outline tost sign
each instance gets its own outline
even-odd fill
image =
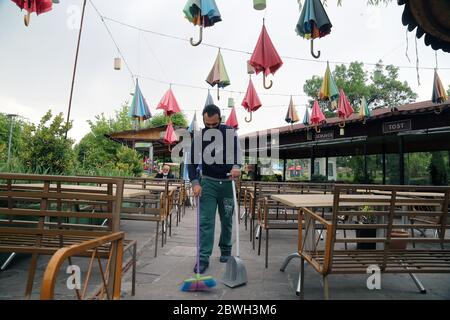
[[[383,123],[383,132],[384,134],[388,133],[392,133],[406,131],[411,130],[411,120],[409,119],[405,120],[392,122],[387,122]]]
[[[319,133],[316,133],[315,136],[315,141],[331,140],[334,139],[334,131],[323,131]]]

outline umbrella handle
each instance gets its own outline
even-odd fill
[[[442,110],[442,107],[435,107],[434,109],[434,113],[438,115],[441,114]]]
[[[29,26],[30,18],[31,14],[29,10],[26,15],[24,17],[24,22],[25,26],[29,27],[27,26]]]
[[[321,51],[319,50],[316,55],[314,52],[314,39],[311,39],[311,54],[314,58],[318,59],[320,57]]]
[[[270,80],[270,84],[268,86],[266,83],[266,75],[264,71],[263,74],[263,85],[265,89],[269,89],[273,86],[273,82],[274,81]]]
[[[315,126],[314,128],[316,133],[320,133],[321,131],[320,127],[319,129],[318,126]]]
[[[252,121],[252,112],[250,112],[250,119],[247,119],[247,117],[245,117],[245,121],[248,122],[248,123]]]
[[[339,128],[344,128],[345,126],[345,122],[340,122],[339,124]]]
[[[203,26],[200,26],[199,39],[197,42],[194,42],[194,40],[191,36],[190,41],[190,42],[192,46],[199,46],[197,45],[201,44],[203,35]]]
[[[217,99],[220,100],[219,89],[219,85],[217,85]]]

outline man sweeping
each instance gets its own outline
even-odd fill
[[[188,166],[189,176],[195,197],[200,197],[200,254],[199,265],[194,267],[194,271],[203,274],[209,266],[209,259],[213,250],[216,212],[218,210],[221,223],[221,233],[219,241],[219,246],[221,251],[220,262],[226,263],[231,254],[232,248],[232,222],[234,206],[231,179],[239,178],[241,171],[241,151],[235,130],[231,127],[221,124],[221,111],[215,104],[205,106],[202,112],[205,128],[194,137],[191,147],[191,162]],[[200,163],[201,174],[196,169]]]

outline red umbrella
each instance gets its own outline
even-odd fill
[[[233,129],[238,129],[238,123],[236,114],[235,109],[234,107],[233,107],[229,117],[228,118],[225,124],[228,126],[235,128]]]
[[[166,116],[171,116],[171,115],[176,113],[181,112],[177,101],[171,89],[169,89],[158,104],[157,109],[163,109]]]
[[[261,102],[259,98],[251,80],[250,78],[246,94],[242,103],[242,105],[249,113],[250,111],[250,119],[245,118],[246,123],[247,122],[251,122],[252,120],[252,112],[257,110],[258,108],[262,106]]]
[[[272,42],[268,34],[263,21],[263,27],[256,46],[252,55],[249,62],[251,66],[255,69],[256,75],[263,71],[263,80],[264,88],[269,89],[272,87],[273,82],[271,80],[269,86],[266,85],[266,76],[270,74],[275,74],[276,71],[281,67],[283,63]]]
[[[11,0],[18,6],[23,10],[27,10],[27,15],[25,15],[24,20],[25,25],[28,26],[29,24],[30,17],[31,13],[36,12],[37,15],[50,11],[52,8],[52,0]]]
[[[303,170],[302,169],[302,168],[299,164],[297,167],[296,165],[296,170],[299,171]]]
[[[339,124],[341,128],[345,127],[345,119],[349,118],[353,113],[354,111],[350,103],[343,90],[341,89],[339,93],[338,110],[338,116],[344,121]]]
[[[321,124],[327,121],[326,120],[326,119],[320,108],[319,104],[317,100],[315,100],[314,103],[312,110],[310,121],[315,127],[316,132],[318,133],[321,131],[317,127]]]
[[[169,122],[169,123],[167,126],[163,141],[164,143],[169,145],[169,151],[170,149],[170,145],[174,144],[178,139],[175,133],[173,126],[171,122]]]

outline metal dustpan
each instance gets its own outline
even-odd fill
[[[227,286],[233,288],[246,284],[248,280],[245,266],[243,262],[239,257],[239,225],[237,208],[238,208],[237,204],[235,183],[232,179],[232,184],[234,203],[235,230],[236,236],[236,256],[230,256],[227,262],[226,266],[226,270],[221,282]]]

